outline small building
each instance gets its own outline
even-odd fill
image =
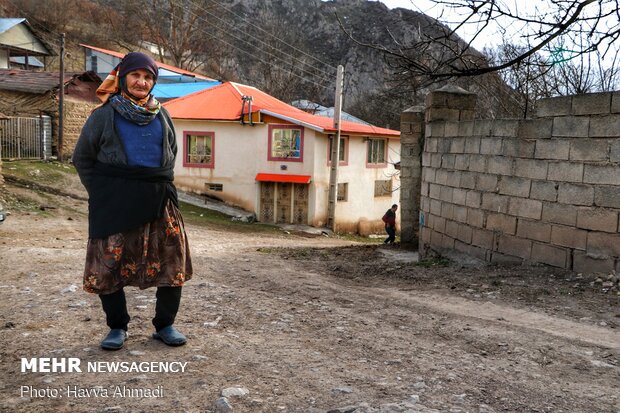
[[[52,48],[40,37],[36,34],[28,22],[25,18],[0,18],[0,69],[23,68],[27,70],[38,69],[46,65],[35,57],[43,57],[55,55]]]
[[[206,76],[157,61],[159,69],[157,82],[152,92],[153,96],[161,102],[163,102],[180,97],[221,84],[221,82]],[[114,51],[83,44],[79,44],[84,48],[85,54],[85,70],[96,72],[101,79],[105,79],[110,72],[114,69],[125,55],[124,53]],[[146,42],[142,42],[142,46],[148,46],[149,51],[153,51],[154,44]]]
[[[285,103],[253,87],[230,82],[164,103],[171,115],[176,129],[179,152],[175,169],[175,183],[180,189],[215,197],[255,213],[261,222],[307,224],[319,227],[327,223],[331,146],[335,132],[332,118],[313,115]],[[365,234],[383,230],[381,218],[386,210],[399,200],[399,180],[394,164],[400,161],[400,132],[359,123],[341,121],[341,129],[338,186],[338,199],[335,216],[336,229],[341,232],[357,232]]]
[[[84,44],[79,44],[84,48],[85,56],[85,70],[95,72],[103,79],[118,65],[126,53],[123,53]],[[217,80],[206,76],[183,69],[157,61],[159,69],[158,78],[158,83],[182,83],[205,82],[217,82]]]
[[[0,69],[0,111],[8,116],[35,117],[45,115],[51,117],[52,129],[52,154],[58,155],[58,124],[59,104],[58,100],[59,82],[59,72],[36,72],[27,70],[11,69]],[[63,156],[68,158],[72,153],[82,127],[91,111],[99,102],[95,93],[102,80],[97,75],[91,72],[67,72],[64,76],[65,97],[64,102],[64,123]]]

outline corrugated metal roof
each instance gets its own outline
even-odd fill
[[[59,85],[59,72],[35,72],[26,70],[12,69],[0,69],[0,89],[21,92],[39,94],[43,94],[58,87]],[[85,75],[92,76],[94,80],[98,79],[94,73],[90,72],[68,72],[64,74],[65,84],[69,82],[75,77]]]
[[[3,33],[13,27],[27,20],[24,18],[0,18],[0,33]]]
[[[206,76],[202,75],[183,69],[170,65],[157,61],[156,61],[159,67],[175,73],[182,74],[188,76],[195,77],[199,79],[203,79],[207,81],[216,81],[216,79],[213,79]],[[96,47],[84,44],[80,44],[80,46],[96,51],[116,57],[122,59],[126,54],[114,51]]]
[[[217,86],[166,102],[164,105],[173,118],[182,119],[207,120],[239,120],[241,116],[242,96],[247,95],[253,97],[252,112],[260,112],[288,122],[305,126],[323,133],[331,133],[335,132],[332,119],[327,117],[313,115],[285,103],[254,87],[231,82],[227,82]],[[376,127],[372,125],[355,123],[348,121],[341,121],[341,132],[346,133],[373,136],[381,136],[400,137],[399,131]],[[247,115],[247,103],[245,110]]]
[[[211,82],[175,83],[164,84],[162,83],[157,83],[153,89],[152,94],[157,98],[166,98],[170,99],[184,96],[206,89],[222,84],[218,81],[213,81]]]
[[[333,119],[335,110],[334,107],[326,107],[314,102],[307,100],[302,99],[291,102],[291,105],[314,115],[328,117]],[[371,124],[350,114],[341,110],[341,120],[344,120],[359,123],[370,125]]]

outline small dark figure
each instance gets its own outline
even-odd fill
[[[388,235],[388,237],[384,240],[384,244],[392,243],[395,241],[396,225],[396,210],[398,209],[398,205],[394,204],[391,208],[387,210],[382,219],[385,224],[385,229]]]

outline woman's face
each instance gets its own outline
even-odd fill
[[[155,78],[151,72],[143,69],[138,69],[128,73],[126,76],[127,89],[129,93],[139,99],[146,98],[153,87],[155,82]]]

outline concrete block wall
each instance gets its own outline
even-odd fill
[[[539,102],[537,118],[520,120],[471,120],[475,107],[475,96],[456,90],[432,92],[427,98],[425,143],[422,155],[422,176],[420,191],[420,250],[422,254],[429,250],[455,250],[493,263],[542,263],[579,272],[601,272],[620,271],[620,92],[592,94],[546,99]]]
[[[424,106],[415,106],[408,109],[401,114],[401,158],[400,180],[401,184],[400,193],[401,225],[401,243],[413,244],[416,243],[419,236],[418,220],[420,199],[420,193],[418,189],[421,184],[421,160],[420,156],[424,133],[424,122],[425,110]],[[402,156],[404,152],[406,156]]]

